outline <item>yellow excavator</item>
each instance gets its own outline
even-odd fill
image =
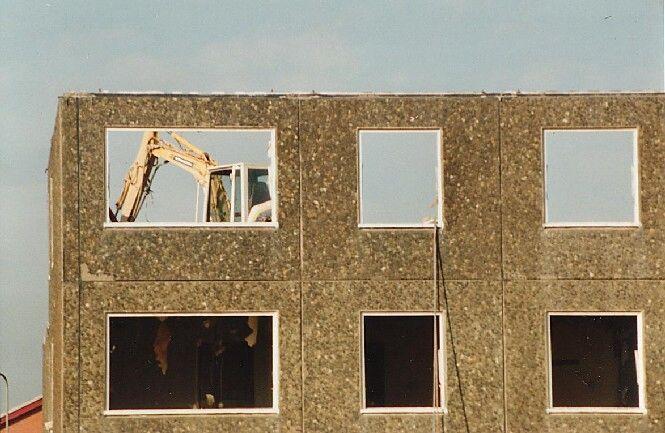
[[[116,202],[116,210],[109,209],[109,219],[113,222],[133,222],[137,217],[148,194],[161,159],[190,173],[205,193],[206,201],[203,214],[206,222],[236,222],[247,223],[271,221],[272,215],[272,203],[269,185],[269,171],[267,166],[250,165],[243,163],[220,165],[208,154],[174,131],[167,132],[177,144],[172,143],[161,138],[158,131],[146,131],[143,135],[136,158],[125,175],[123,188]]]

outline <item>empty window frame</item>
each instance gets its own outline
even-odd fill
[[[118,227],[145,226],[277,226],[277,210],[275,129],[144,129],[108,128],[106,140],[106,197],[108,209],[105,226]]]
[[[359,226],[368,228],[377,227],[422,227],[437,224],[442,225],[441,205],[442,201],[441,180],[441,129],[384,130],[360,129],[358,133],[359,153]]]
[[[365,313],[361,314],[362,354],[362,404],[361,413],[428,413],[445,411],[445,371],[443,314],[437,313],[426,313],[406,312],[384,313]]]
[[[636,129],[596,129],[580,130],[548,129],[543,132],[544,159],[545,227],[569,227],[592,226],[607,227],[620,226],[639,226],[638,149]]]
[[[278,413],[279,364],[278,359],[278,313],[242,313],[216,314],[108,314],[107,319],[107,386],[106,415],[237,413]]]
[[[549,348],[549,413],[645,413],[644,360],[642,329],[642,314],[626,312],[551,312],[547,317]]]

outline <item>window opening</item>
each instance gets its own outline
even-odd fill
[[[109,411],[154,411],[175,410],[250,411],[254,409],[276,410],[276,316],[258,315],[223,315],[109,316],[108,377],[108,407]]]
[[[637,139],[637,131],[633,129],[610,129],[606,130],[544,130],[545,188],[545,225],[552,227],[581,226],[639,226]]]
[[[591,411],[607,409],[642,408],[642,350],[640,338],[640,316],[636,314],[563,314],[551,313],[549,317],[550,361],[550,408],[587,408]]]
[[[110,129],[107,136],[107,195],[109,204],[107,225],[192,225],[200,224],[261,225],[275,222],[276,205],[275,182],[274,130],[154,130]]]
[[[386,315],[364,314],[363,321],[364,412],[395,412],[430,411],[443,408],[444,368],[442,324],[441,314],[414,314],[396,315]]]
[[[440,130],[359,130],[359,137],[360,227],[373,227],[426,226],[441,223],[440,152]]]

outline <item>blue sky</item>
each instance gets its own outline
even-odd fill
[[[41,393],[41,345],[47,314],[47,233],[46,168],[57,96],[67,91],[94,91],[98,90],[230,92],[245,91],[365,91],[404,92],[642,90],[663,90],[663,0],[502,0],[392,1],[340,1],[323,3],[298,1],[227,2],[221,1],[30,1],[0,1],[0,193],[3,199],[0,205],[0,369],[12,380],[12,406]]]

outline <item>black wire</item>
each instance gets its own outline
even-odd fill
[[[470,431],[464,398],[462,382],[457,360],[457,355],[455,345],[454,335],[449,307],[447,290],[445,282],[445,278],[443,270],[443,262],[439,245],[439,228],[435,226],[435,244],[434,248],[436,259],[435,275],[437,304],[440,304],[439,297],[439,274],[441,277],[445,305],[446,319],[450,335],[450,340],[452,352],[458,384],[458,388],[460,395],[463,416],[467,433],[470,433]],[[442,416],[442,427],[445,432],[445,416]]]

